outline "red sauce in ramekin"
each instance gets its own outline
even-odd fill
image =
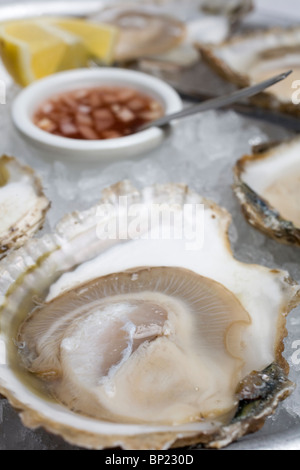
[[[95,140],[117,138],[135,133],[140,126],[161,117],[165,113],[161,103],[149,96],[134,89],[123,87],[103,86],[92,88],[84,88],[56,95],[41,104],[34,115],[33,122],[42,130],[58,136],[75,139]]]

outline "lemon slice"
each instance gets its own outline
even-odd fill
[[[113,49],[116,42],[117,34],[116,28],[104,25],[89,23],[84,20],[70,20],[62,18],[49,19],[23,20],[0,24],[0,55],[7,70],[18,84],[25,86],[36,80],[60,71],[87,66],[90,58],[94,57],[106,64],[110,63],[113,59]]]
[[[74,36],[50,27],[42,22],[36,21],[19,21],[5,24],[0,27],[0,51],[3,62],[9,72],[16,82],[22,86],[25,86],[35,80],[46,76],[57,71],[83,66],[87,63],[87,52],[80,39]]]
[[[49,21],[65,31],[73,34],[80,38],[87,49],[90,55],[105,64],[111,64],[113,60],[114,48],[115,44],[117,43],[119,30],[113,25],[95,23],[81,19],[56,18],[54,19],[49,19]]]

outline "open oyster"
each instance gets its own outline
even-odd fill
[[[296,115],[300,115],[300,109],[296,84],[300,69],[300,29],[296,27],[289,29],[276,28],[266,31],[252,33],[232,38],[220,45],[212,46],[199,45],[204,60],[211,65],[214,70],[224,78],[240,87],[249,86],[291,69],[294,73],[285,80],[253,98],[253,102],[260,106],[278,110]]]
[[[234,190],[241,204],[243,212],[249,223],[277,241],[287,244],[300,246],[300,209],[299,205],[300,191],[300,138],[296,136],[293,140],[276,144],[267,144],[258,149],[251,155],[246,155],[238,161],[234,169],[235,181]]]
[[[227,235],[230,218],[228,213],[183,185],[175,184],[157,185],[138,190],[125,181],[105,190],[100,204],[87,211],[66,216],[58,225],[55,232],[30,241],[0,262],[1,340],[5,352],[0,359],[0,390],[20,411],[23,422],[30,427],[42,426],[72,443],[91,448],[119,446],[126,449],[161,449],[199,442],[208,447],[222,447],[243,435],[260,428],[269,414],[294,389],[286,376],[288,368],[282,354],[286,314],[300,302],[300,289],[285,272],[239,263],[232,255]]]
[[[20,246],[38,230],[43,224],[45,216],[50,204],[43,193],[41,184],[31,168],[21,165],[14,157],[2,156],[0,159],[0,258],[9,248],[16,248]]]
[[[111,24],[117,27],[119,31],[119,39],[114,54],[117,62],[126,63],[134,61],[142,62],[142,68],[170,68],[174,67],[183,68],[189,67],[200,61],[200,55],[195,43],[213,44],[222,42],[229,36],[231,25],[231,16],[204,13],[194,6],[193,13],[186,19],[186,12],[177,11],[179,6],[170,2],[163,6],[156,6],[148,4],[139,4],[137,2],[104,6],[99,12],[90,18],[93,22],[98,21]]]
[[[114,53],[116,60],[122,62],[136,59],[142,57],[146,57],[167,52],[174,48],[182,42],[186,31],[185,24],[175,17],[162,13],[160,9],[147,5],[138,5],[134,3],[130,4],[118,4],[105,7],[92,17],[92,21],[97,21],[104,22],[115,25],[119,31],[119,39]]]

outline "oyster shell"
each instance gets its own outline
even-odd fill
[[[43,193],[41,183],[31,168],[20,164],[15,158],[3,155],[0,159],[0,259],[8,249],[19,247],[38,230],[40,229],[44,221],[45,215],[50,205],[48,200]]]
[[[94,15],[92,20],[104,22],[115,25],[119,30],[119,39],[114,53],[116,61],[123,62],[130,61],[142,57],[148,57],[154,55],[166,53],[181,43],[185,36],[186,31],[185,24],[181,21],[172,16],[162,13],[160,9],[147,5],[138,5],[134,4],[118,4],[101,9],[98,14]]]
[[[235,21],[239,20],[253,9],[253,0],[202,0],[202,10],[212,14],[225,15],[230,17],[231,21]]]
[[[235,184],[234,191],[242,207],[244,215],[250,224],[277,241],[286,244],[300,246],[300,211],[299,207],[300,187],[300,138],[296,137],[290,141],[278,143],[267,144],[259,148],[251,155],[246,155],[238,161],[234,169]]]
[[[147,4],[128,3],[122,4],[117,4],[110,6],[105,6],[95,15],[91,16],[91,21],[98,21],[111,24],[117,27],[119,31],[119,38],[115,53],[116,62],[126,63],[136,61],[143,68],[159,69],[188,68],[200,61],[199,51],[194,43],[219,43],[229,37],[232,16],[201,13],[194,5],[189,18],[183,21],[179,18],[186,17],[186,12],[177,11],[178,5],[170,5],[157,7]]]
[[[300,70],[300,56],[299,52],[300,40],[300,30],[298,26],[290,29],[275,28],[265,31],[252,33],[234,37],[220,45],[212,46],[199,45],[204,60],[222,77],[240,87],[244,87],[252,85],[277,74],[290,70],[294,72],[285,80],[253,98],[251,100],[259,106],[274,109],[296,115],[300,115],[300,107],[296,95],[296,100],[292,99],[296,93],[298,95],[294,82],[298,77]]]
[[[42,426],[74,444],[95,449],[117,446],[127,449],[161,449],[195,443],[217,448],[261,427],[269,414],[294,388],[287,378],[288,366],[282,355],[286,314],[300,302],[300,289],[285,272],[241,263],[233,258],[227,234],[230,218],[227,212],[183,185],[157,185],[138,190],[126,181],[106,189],[99,204],[87,211],[66,216],[58,225],[55,232],[29,242],[0,262],[0,340],[5,352],[0,359],[0,390],[20,412],[24,424],[30,427]]]

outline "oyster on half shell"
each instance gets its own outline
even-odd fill
[[[185,23],[175,17],[165,13],[160,9],[150,5],[140,5],[133,3],[117,4],[110,6],[106,6],[90,19],[94,21],[98,21],[114,25],[119,29],[119,39],[114,53],[116,61],[123,62],[134,60],[143,57],[166,53],[175,48],[183,41],[186,33],[186,28]]]
[[[289,141],[278,143],[268,143],[255,150],[252,155],[247,155],[240,159],[235,166],[234,171],[235,184],[234,191],[242,207],[245,216],[249,223],[277,241],[286,244],[300,246],[300,138],[297,137]]]
[[[32,169],[27,166],[21,165],[14,157],[2,156],[0,159],[0,259],[8,249],[19,247],[39,229],[40,229],[44,221],[45,215],[50,205],[49,201],[43,193],[41,183]]]
[[[297,90],[300,71],[300,28],[296,27],[288,29],[279,28],[251,33],[233,37],[219,45],[211,46],[199,45],[203,59],[222,77],[240,87],[250,86],[281,73],[293,70],[292,74],[286,79],[250,100],[259,106],[277,110],[299,116],[300,115],[299,96]]]
[[[286,314],[300,302],[300,290],[286,272],[241,263],[233,257],[227,234],[231,218],[226,211],[181,184],[157,185],[138,190],[126,180],[106,189],[99,204],[86,211],[70,214],[59,223],[54,233],[31,240],[0,262],[0,339],[4,352],[0,358],[0,390],[20,412],[23,423],[31,428],[41,426],[74,444],[95,449],[117,446],[126,449],[161,449],[195,443],[218,448],[260,428],[282,399],[291,393],[293,387],[287,378],[288,365],[282,356]]]
[[[165,5],[138,4],[140,2],[131,2],[127,3],[117,3],[110,6],[105,6],[89,19],[94,22],[98,21],[111,24],[118,28],[119,37],[114,54],[117,63],[123,63],[141,67],[143,69],[160,69],[173,70],[191,67],[200,61],[200,53],[194,43],[215,44],[224,41],[230,34],[232,23],[232,17],[226,8],[226,13],[221,9],[222,14],[205,13],[194,6],[187,19],[176,3],[169,2]],[[233,8],[236,21],[240,16],[242,10]]]

